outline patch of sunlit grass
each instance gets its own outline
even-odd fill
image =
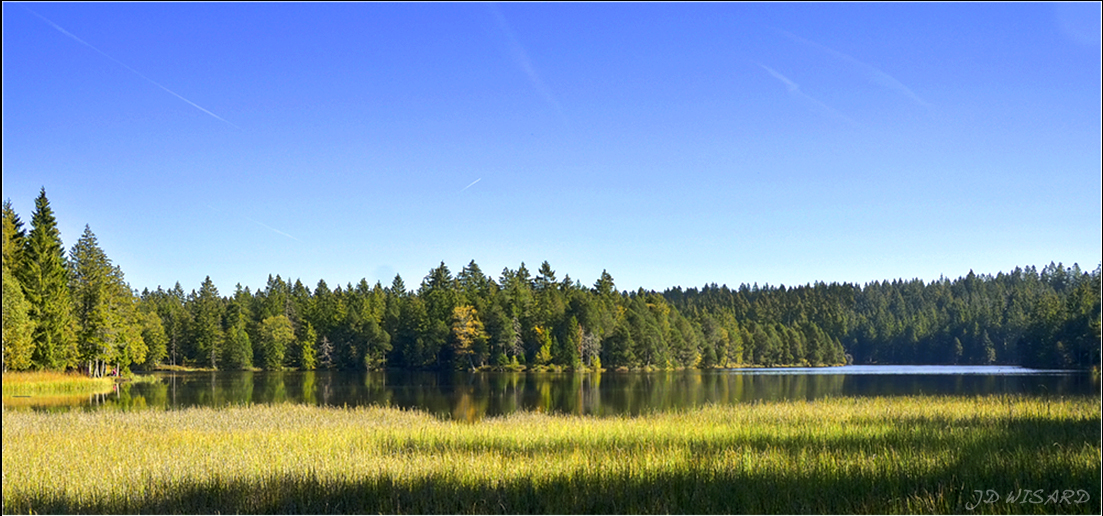
[[[1100,398],[1047,399],[1011,397],[899,397],[895,398],[850,398],[705,407],[633,417],[605,418],[523,413],[471,423],[437,419],[423,412],[375,407],[347,408],[277,405],[159,411],[38,413],[6,410],[3,415],[4,512],[76,512],[539,513],[768,513],[965,512],[975,489],[1086,489],[1091,503],[1059,506],[983,505],[977,512],[1099,512],[1100,438]]]
[[[109,392],[115,381],[109,377],[93,378],[78,374],[51,372],[9,372],[3,373],[2,386],[2,393],[3,397],[26,396],[51,396],[100,393]]]

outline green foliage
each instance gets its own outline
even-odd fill
[[[189,298],[190,311],[192,314],[191,335],[196,363],[217,369],[221,359],[224,334],[222,326],[223,313],[224,309],[223,300],[219,295],[216,287],[208,276],[201,285],[200,290],[197,295],[194,291]]]
[[[223,353],[224,368],[228,369],[247,370],[252,368],[254,352],[251,339],[246,329],[246,323],[243,317],[234,322],[226,332]]]
[[[26,234],[19,216],[14,211],[8,198],[3,201],[2,214],[2,259],[3,267],[7,268],[15,276],[16,271],[22,264]]]
[[[79,358],[73,309],[69,289],[67,262],[56,222],[43,188],[35,202],[36,208],[31,221],[32,228],[24,243],[22,261],[16,269],[17,278],[23,287],[25,296],[30,306],[29,316],[35,321],[33,361],[33,367],[40,369],[61,370],[76,366]]]
[[[300,330],[296,332],[296,346],[295,361],[299,368],[303,370],[314,370],[317,366],[317,361],[315,345],[317,341],[317,334],[312,325],[308,321],[300,326]]]
[[[680,313],[693,314],[701,323],[706,341],[718,342],[714,326],[705,323],[704,317],[726,317],[748,332],[729,330],[729,334],[742,336],[741,362],[766,365],[795,364],[842,364],[850,354],[855,363],[1018,364],[1046,367],[1086,367],[1099,361],[1099,268],[1090,273],[1052,263],[1040,272],[1031,267],[993,276],[970,274],[957,280],[873,282],[864,286],[820,283],[796,288],[743,286],[736,290],[711,285],[699,290],[670,289],[663,294]]]
[[[32,363],[34,322],[29,315],[30,307],[23,295],[21,286],[16,278],[10,274],[6,265],[2,268],[3,280],[3,370],[21,371],[30,368]]]
[[[260,348],[263,368],[267,370],[281,370],[284,366],[285,357],[289,347],[295,340],[294,329],[289,318],[283,315],[279,315],[265,318],[261,323],[259,331]]]
[[[168,339],[161,318],[144,303],[139,303],[141,331],[142,339],[147,347],[146,359],[144,363],[147,368],[156,368],[163,363],[167,354],[167,347]]]
[[[565,274],[561,282],[548,262],[542,262],[534,278],[523,263],[515,270],[505,268],[496,282],[472,260],[454,277],[444,263],[430,270],[414,293],[397,274],[388,288],[362,281],[332,289],[321,279],[312,293],[301,281],[270,276],[265,288],[254,293],[239,285],[231,299],[221,297],[209,277],[188,296],[178,282],[171,290],[144,291],[138,303],[117,267],[112,266],[88,227],[67,258],[44,190],[38,196],[29,234],[7,200],[3,207],[3,257],[5,272],[5,367],[65,370],[83,360],[98,364],[130,364],[247,368],[257,362],[269,367],[376,369],[387,366],[413,368],[481,367],[492,361],[498,368],[517,370],[529,362],[538,367],[592,369],[598,363],[614,369],[659,369],[756,365],[834,365],[846,363],[911,363],[1020,364],[1039,367],[1085,368],[1100,364],[1100,266],[1091,272],[1052,263],[1040,271],[1030,266],[994,276],[971,273],[957,280],[872,282],[865,285],[817,283],[798,287],[742,285],[736,290],[714,284],[682,290],[618,292],[607,270],[588,289]],[[261,344],[263,321],[282,316],[294,331],[279,359]]]
[[[533,363],[538,366],[545,366],[549,364],[553,361],[553,357],[552,353],[553,343],[551,333],[539,326],[533,330],[537,336],[537,342],[539,346],[533,358]]]
[[[565,275],[561,281],[547,261],[533,278],[523,262],[516,270],[505,268],[496,282],[472,260],[454,277],[443,262],[425,276],[417,292],[409,292],[399,275],[385,288],[365,282],[332,288],[320,280],[312,293],[302,282],[271,275],[265,288],[254,293],[239,285],[231,299],[221,297],[209,278],[188,296],[178,283],[170,290],[145,291],[139,304],[88,228],[66,258],[44,190],[37,202],[29,235],[7,201],[4,205],[5,320],[5,356],[10,366],[61,369],[77,365],[77,359],[125,366],[132,363],[248,368],[257,363],[268,367],[378,369],[388,365],[407,368],[483,367],[490,362],[500,369],[518,370],[528,362],[540,368],[660,369],[754,365],[833,365],[845,363],[1017,363],[1042,367],[1087,367],[1100,362],[1100,267],[1090,273],[1056,264],[991,276],[971,274],[957,280],[872,282],[864,286],[820,283],[794,288],[744,285],[735,290],[713,284],[685,290],[618,292],[606,270],[589,289]],[[281,317],[279,339],[264,323]],[[20,359],[30,349],[31,362]]]
[[[23,293],[23,288],[12,269],[19,267],[22,256],[22,249],[25,236],[18,215],[12,210],[10,200],[4,200],[2,216],[3,260],[2,266],[3,282],[3,370],[22,371],[31,367],[34,350],[33,343],[35,323],[31,316],[31,307]]]
[[[112,265],[110,260],[99,246],[96,237],[86,224],[84,232],[70,252],[70,290],[73,296],[74,313],[76,317],[78,346],[81,361],[90,364],[89,370],[101,374],[104,364],[112,364],[121,371],[128,370],[130,364],[146,362],[149,347],[143,337],[144,324],[133,294],[124,279],[121,269]]]

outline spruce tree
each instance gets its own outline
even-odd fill
[[[29,314],[30,307],[25,298],[21,284],[13,273],[13,268],[18,266],[22,251],[23,241],[25,237],[20,220],[11,207],[10,201],[5,200],[3,204],[3,261],[2,265],[3,275],[3,370],[22,370],[30,367],[33,344],[34,323]]]
[[[222,350],[224,335],[222,328],[223,304],[216,288],[208,275],[201,285],[200,291],[197,295],[193,295],[191,306],[193,315],[192,336],[196,353],[195,359],[201,363],[216,369],[221,361]]]
[[[10,200],[4,200],[2,209],[3,237],[2,255],[3,259],[3,266],[7,268],[11,274],[15,275],[22,262],[23,249],[26,237],[22,222],[11,206]]]
[[[76,320],[78,348],[81,361],[88,363],[90,370],[104,371],[104,365],[115,365],[120,371],[128,369],[130,363],[141,363],[145,361],[148,348],[142,337],[143,323],[133,294],[124,279],[121,269],[113,265],[102,249],[90,228],[86,225],[84,233],[70,251],[70,290],[73,296],[74,315]]]
[[[145,303],[139,303],[139,315],[141,323],[142,338],[148,349],[144,366],[151,369],[160,366],[167,356],[167,349],[168,337],[164,329],[163,322],[152,305]]]
[[[317,334],[312,325],[308,321],[300,325],[299,331],[296,334],[296,341],[297,349],[296,354],[297,364],[301,370],[313,370],[318,366],[316,345],[317,339]]]
[[[30,308],[23,295],[20,284],[10,273],[5,263],[2,271],[3,278],[3,368],[5,372],[9,370],[18,371],[30,368],[33,349],[32,339],[35,326],[28,313]]]
[[[75,321],[73,317],[65,255],[56,221],[43,188],[35,202],[36,207],[31,222],[31,230],[24,243],[22,262],[16,270],[30,308],[29,314],[36,323],[33,340],[35,349],[32,358],[33,367],[41,369],[63,370],[77,365],[78,356]]]
[[[284,314],[265,318],[261,323],[259,330],[260,342],[263,367],[267,370],[281,370],[284,366],[286,352],[295,339],[294,329],[290,320]]]
[[[99,247],[95,236],[87,225],[83,234],[70,251],[70,290],[73,296],[74,314],[76,320],[78,348],[81,362],[89,363],[88,371],[98,371],[100,367],[93,367],[92,363],[100,364],[113,362],[114,352],[111,338],[114,333],[112,326],[113,318],[108,298],[108,277],[111,271],[111,265],[106,255]]]

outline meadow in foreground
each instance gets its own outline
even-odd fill
[[[1010,397],[899,397],[895,398],[851,398],[706,407],[634,417],[598,418],[528,413],[470,423],[441,420],[422,412],[373,407],[352,409],[283,405],[165,411],[43,413],[10,409],[3,412],[3,497],[5,513],[694,513],[1100,513],[1100,398],[1057,399]],[[1030,489],[1030,496],[1010,500],[1007,496]],[[1050,500],[1052,492],[1075,494]]]

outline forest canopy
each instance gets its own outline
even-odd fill
[[[1053,262],[1039,270],[1031,265],[992,275],[969,274],[955,280],[899,280],[856,284],[819,282],[805,286],[674,287],[664,291],[620,290],[605,270],[591,286],[558,274],[546,260],[533,274],[524,263],[489,277],[473,260],[455,273],[442,261],[411,290],[398,274],[388,286],[365,281],[332,288],[322,279],[311,289],[297,279],[269,276],[266,286],[254,291],[239,284],[230,295],[220,294],[209,277],[195,290],[186,291],[178,282],[169,289],[133,291],[88,228],[66,254],[44,188],[36,201],[28,232],[8,201],[3,204],[3,370],[82,370],[97,376],[109,371],[170,365],[227,369],[373,369],[638,370],[748,366],[812,366],[848,364],[1012,364],[1048,368],[1086,368],[1100,364],[1100,264],[1091,272]]]

